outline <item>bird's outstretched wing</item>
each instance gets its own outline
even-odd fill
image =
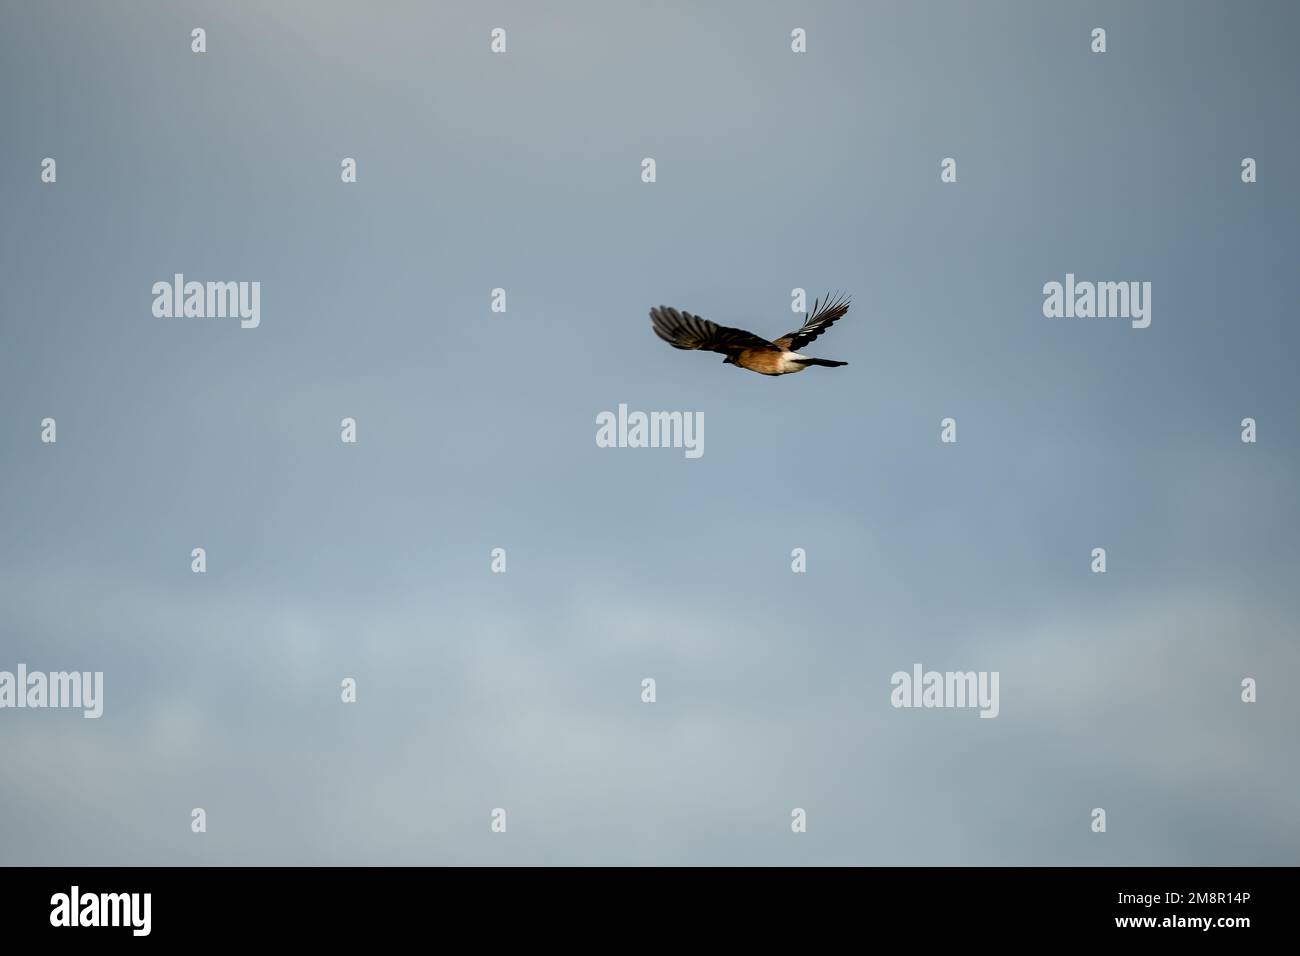
[[[850,301],[848,295],[841,295],[832,300],[827,296],[824,304],[820,304],[821,300],[815,301],[812,312],[808,314],[802,327],[774,341],[774,345],[785,350],[796,351],[814,340],[836,321],[845,315],[849,309]]]
[[[744,330],[720,326],[704,318],[672,308],[660,306],[649,310],[656,335],[676,348],[686,350],[708,350],[723,353],[732,353],[747,349],[772,350],[776,347],[772,343]]]

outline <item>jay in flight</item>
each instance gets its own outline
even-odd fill
[[[808,357],[799,353],[799,349],[813,341],[849,310],[848,296],[839,296],[832,300],[828,296],[824,302],[817,300],[800,328],[771,342],[744,330],[720,326],[697,315],[662,306],[650,309],[654,333],[676,349],[713,351],[725,354],[724,364],[730,364],[765,375],[774,376],[798,372],[810,366],[833,367],[845,366],[847,362]]]

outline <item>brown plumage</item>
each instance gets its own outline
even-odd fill
[[[721,326],[699,316],[662,306],[650,309],[654,333],[676,349],[716,351],[725,354],[724,364],[732,364],[761,374],[775,376],[800,371],[811,365],[830,367],[845,366],[847,362],[805,357],[798,353],[798,349],[814,340],[847,312],[850,304],[847,295],[832,300],[828,297],[823,306],[818,299],[800,328],[771,342],[744,330]]]

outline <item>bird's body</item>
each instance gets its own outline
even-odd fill
[[[799,372],[810,366],[835,367],[847,365],[846,362],[807,357],[796,350],[817,338],[822,332],[847,312],[849,305],[847,297],[820,306],[817,301],[801,328],[771,342],[743,330],[719,326],[701,317],[662,306],[652,309],[650,313],[655,333],[675,348],[686,350],[709,350],[726,354],[725,363],[769,376],[777,376]]]
[[[795,352],[774,350],[746,349],[738,353],[733,364],[761,374],[772,375],[788,374],[801,371],[807,367],[807,357]]]

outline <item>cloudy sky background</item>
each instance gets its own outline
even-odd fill
[[[1300,851],[1297,650],[1300,427],[1293,286],[1300,204],[1289,164],[1299,152],[1295,8],[1280,3],[440,3],[173,3],[0,5],[0,670],[103,670],[106,713],[0,710],[0,864],[1294,864]],[[850,315],[808,350],[851,365],[772,380],[669,348],[651,335],[646,310],[662,302],[773,337],[799,324],[789,305],[792,287],[853,293]],[[939,670],[1000,670],[1001,716],[891,708],[889,675],[918,663]],[[1153,322],[1043,318],[1041,287],[1070,271],[1081,279],[1152,281]],[[595,415],[618,406],[704,412],[705,454],[595,447]],[[262,323],[152,317],[150,286],[178,272],[197,280],[260,280]],[[509,53],[487,53],[494,26],[508,29]],[[338,441],[342,417],[358,419],[359,444]],[[342,157],[358,159],[359,183],[338,182]],[[1259,160],[1259,183],[1240,183],[1241,157]],[[1107,28],[1109,53],[1088,52],[1092,27]],[[1259,703],[1240,703],[1242,677],[1259,679]],[[1238,440],[1244,416],[1259,420],[1258,445]],[[491,808],[508,809],[508,834],[489,832]],[[43,417],[58,419],[58,444],[39,443]],[[357,678],[358,703],[339,703],[342,677]],[[492,548],[508,549],[508,573],[489,573]],[[808,30],[808,54],[788,51],[793,27]],[[57,185],[38,181],[44,156],[58,160]],[[208,53],[190,53],[192,27],[208,29]],[[937,440],[945,416],[958,420],[957,445]],[[639,182],[643,156],[658,160],[658,183]],[[791,808],[808,810],[808,833],[790,833]],[[958,184],[938,182],[946,156],[958,159]],[[1096,546],[1108,549],[1108,574],[1088,572]],[[790,573],[791,548],[807,549],[808,573]],[[190,833],[192,807],[208,811],[208,833]],[[645,676],[658,680],[658,704],[639,702]],[[507,288],[509,312],[488,311],[495,286]],[[208,549],[207,575],[188,569],[196,546]],[[1107,808],[1108,833],[1089,832],[1096,806]]]

